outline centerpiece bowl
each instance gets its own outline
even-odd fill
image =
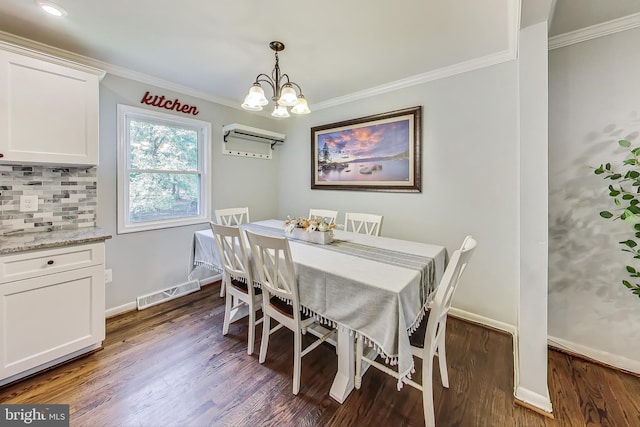
[[[320,244],[330,244],[333,240],[333,229],[335,228],[335,224],[328,224],[323,218],[313,217],[309,219],[305,218],[295,218],[287,217],[284,223],[285,227],[285,233],[288,237],[299,240]]]

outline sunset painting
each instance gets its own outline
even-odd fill
[[[313,128],[312,133],[314,153],[313,157],[314,179],[312,184],[319,188],[330,186],[334,188],[358,186],[368,188],[383,187],[387,189],[394,187],[415,189],[416,138],[416,113],[412,113],[389,117],[381,117],[377,120],[364,120],[360,123],[348,122],[335,124],[325,129]]]

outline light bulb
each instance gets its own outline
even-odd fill
[[[298,114],[308,114],[312,111],[308,108],[308,105],[306,100],[303,95],[299,95],[301,96],[298,96],[296,105],[292,107],[291,112],[291,113]]]
[[[278,103],[283,106],[292,106],[296,104],[297,100],[297,95],[294,88],[289,84],[285,84],[281,90],[280,98],[278,99]]]
[[[276,118],[285,118],[290,117],[286,107],[280,105],[276,105],[271,115],[272,116]]]

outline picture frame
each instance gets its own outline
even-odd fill
[[[421,192],[421,138],[422,106],[408,108],[315,127],[311,127],[311,189],[398,192]]]

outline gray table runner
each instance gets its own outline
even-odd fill
[[[435,263],[433,258],[397,251],[341,240],[334,240],[331,244],[319,245],[326,249],[362,258],[419,271],[421,275],[421,300],[424,304],[435,289]],[[282,229],[252,223],[242,225],[243,228],[248,229],[254,232],[281,237],[287,237],[291,239],[291,236]],[[319,244],[295,239],[296,242],[311,245],[317,245]]]

